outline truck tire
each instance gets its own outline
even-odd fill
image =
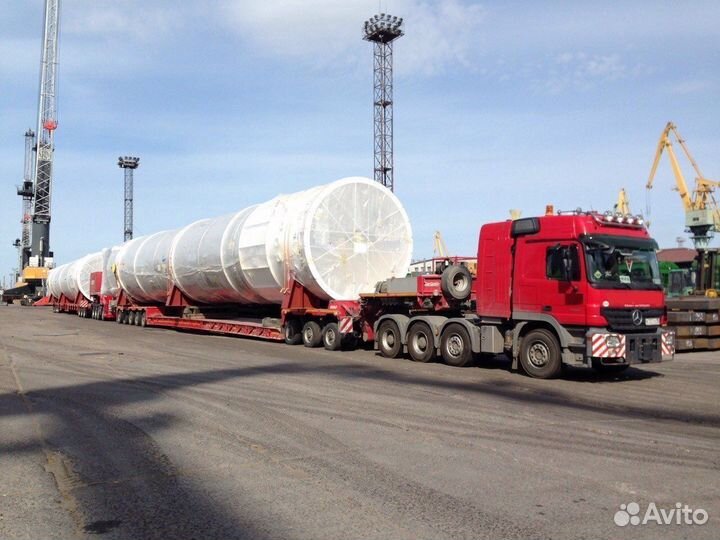
[[[302,330],[302,326],[300,320],[296,319],[289,319],[286,323],[283,329],[284,340],[286,344],[291,345],[298,345],[303,342]]]
[[[553,333],[545,329],[537,329],[529,332],[522,338],[520,350],[520,363],[527,375],[534,378],[547,379],[554,378],[560,373],[562,366],[560,346],[557,339]]]
[[[322,331],[322,342],[325,349],[331,351],[336,351],[340,349],[342,345],[342,336],[339,330],[337,323],[332,322],[327,324]]]
[[[410,357],[413,361],[425,363],[434,359],[436,353],[434,341],[434,336],[429,326],[423,322],[417,322],[411,326],[407,339],[407,349]]]
[[[398,324],[391,320],[385,320],[379,325],[376,338],[378,343],[378,348],[382,356],[389,358],[397,358],[402,352],[402,344],[400,332]]]
[[[444,270],[441,277],[441,289],[446,296],[456,300],[462,301],[468,298],[472,291],[472,276],[468,268],[462,265],[451,265]]]
[[[117,315],[116,316],[115,320],[117,324],[122,324],[122,320],[123,312],[118,310],[115,315]]]
[[[322,340],[322,334],[320,325],[314,321],[307,321],[303,327],[302,334],[303,343],[305,347],[313,348],[317,347],[321,344]]]
[[[445,363],[451,366],[458,367],[463,367],[469,364],[473,359],[471,339],[467,330],[463,325],[456,323],[448,325],[443,331],[441,341],[441,351],[442,357]]]

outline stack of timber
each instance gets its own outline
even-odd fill
[[[668,326],[674,328],[676,335],[676,348],[678,352],[698,350],[720,350],[720,298],[712,298],[696,296],[686,296],[688,297],[666,298],[668,313]]]

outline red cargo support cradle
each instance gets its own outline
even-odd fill
[[[291,311],[301,314],[308,310],[319,309],[326,309],[329,302],[321,300],[315,295],[309,291],[300,283],[292,278],[289,289],[285,293],[282,306],[282,314],[284,315]]]
[[[90,296],[98,296],[101,294],[102,282],[102,276],[103,274],[101,270],[97,272],[92,272],[90,275]]]
[[[167,296],[165,304],[168,307],[188,307],[192,305],[189,299],[185,295],[182,291],[173,284],[172,283]]]

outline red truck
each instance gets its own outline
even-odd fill
[[[333,350],[373,341],[383,357],[400,357],[405,351],[413,361],[428,362],[439,354],[448,365],[465,366],[477,355],[508,354],[515,370],[519,365],[531,377],[550,378],[559,375],[563,365],[587,365],[599,370],[620,371],[635,363],[658,362],[674,358],[674,335],[665,328],[666,313],[654,243],[639,217],[580,212],[521,219],[483,225],[479,236],[476,277],[463,265],[449,263],[441,273],[392,279],[379,283],[375,289],[352,301],[320,301],[299,283],[290,279],[282,306],[197,306],[173,285],[164,304],[141,305],[121,291],[117,297],[101,296],[98,286],[102,276],[93,273],[91,306],[83,312],[97,319],[116,319],[119,323],[198,330],[214,333],[241,335]],[[54,298],[56,311],[68,311],[69,302]]]

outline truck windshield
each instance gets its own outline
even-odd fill
[[[657,244],[653,240],[601,235],[583,237],[586,255],[588,279],[597,288],[621,288],[662,290],[661,277],[656,255]]]

